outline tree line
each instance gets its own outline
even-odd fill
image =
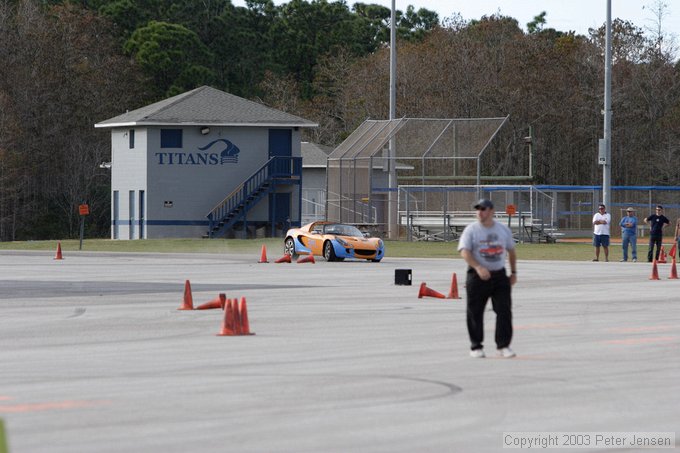
[[[248,0],[245,7],[236,7],[228,0],[84,0],[78,1],[0,0],[0,181],[0,240],[13,240],[76,237],[78,221],[77,205],[86,200],[92,212],[87,221],[88,235],[107,237],[110,229],[110,173],[98,165],[110,159],[110,135],[93,128],[94,123],[205,84],[318,122],[321,127],[307,132],[306,140],[336,146],[367,118],[386,119],[389,109],[389,9],[373,4],[296,0],[277,6],[270,0]],[[599,184],[601,171],[597,163],[597,143],[603,132],[604,27],[591,30],[587,36],[548,28],[546,14],[540,14],[524,29],[515,19],[497,14],[466,21],[457,15],[441,19],[432,11],[410,7],[397,15],[398,37],[397,117],[511,117],[483,163],[487,175],[526,175],[526,137],[531,126],[534,137],[534,182],[554,184]],[[677,166],[680,141],[680,79],[673,45],[663,33],[663,4],[658,3],[658,33],[648,33],[631,22],[614,21],[612,183],[616,185],[679,185],[680,175]]]

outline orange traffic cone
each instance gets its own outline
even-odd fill
[[[235,298],[232,303],[232,309],[234,316],[234,332],[238,335],[242,335],[242,327],[239,307],[238,300],[239,299]]]
[[[678,277],[676,265],[676,260],[673,256],[671,269],[670,276],[667,278],[672,279],[678,279]]]
[[[418,298],[429,297],[442,298],[442,299],[447,297],[438,292],[427,287],[425,282],[422,282],[419,291]]]
[[[651,275],[649,278],[651,280],[659,280],[657,264],[656,258],[653,262],[652,274]]]
[[[447,297],[449,299],[460,299],[459,292],[458,294],[458,289],[457,278],[456,273],[453,273],[451,287],[450,291]]]
[[[664,246],[662,245],[660,249],[659,259],[658,263],[663,264],[667,263],[667,257]]]
[[[230,300],[228,300],[225,305],[224,316],[222,326],[220,333],[216,334],[218,336],[233,336],[236,334],[234,330],[234,318],[232,305]]]
[[[215,298],[207,302],[202,304],[195,308],[196,310],[215,309],[223,308],[224,306],[224,300],[226,297],[223,300],[223,294],[221,294]]]
[[[310,262],[313,264],[315,263],[315,260],[313,255],[311,254],[308,255],[303,257],[300,257],[297,261],[298,264]]]
[[[56,254],[54,260],[61,260],[63,259],[62,255],[62,251],[60,241],[58,243]]]
[[[275,261],[275,263],[290,263],[292,262],[291,257],[291,255],[285,254],[283,256]]]
[[[235,298],[233,299],[229,299],[226,301],[225,308],[225,312],[230,311],[228,327],[230,328],[230,330],[236,334],[236,325],[234,313],[234,309],[237,299]]]
[[[261,257],[258,263],[268,263],[266,252],[266,247],[263,243],[261,251]]]
[[[184,295],[183,300],[183,304],[176,310],[193,310],[193,301],[190,283],[190,281],[186,279],[185,284]]]
[[[241,300],[240,309],[241,333],[243,335],[254,335],[254,333],[251,333],[250,330],[247,309],[247,305],[245,297],[242,297]]]

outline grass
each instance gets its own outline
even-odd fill
[[[8,453],[8,449],[6,439],[3,419],[0,419],[0,453]]]
[[[83,243],[83,251],[162,253],[247,253],[259,257],[262,245],[266,246],[268,259],[278,257],[283,254],[283,241],[279,238],[267,238],[263,239],[212,239],[156,239],[127,241],[104,239],[86,239]],[[559,242],[555,244],[517,244],[518,258],[526,260],[550,260],[581,261],[590,260],[594,256],[592,244],[588,243]],[[457,242],[423,242],[385,241],[387,257],[439,258],[459,258],[460,254],[456,250]],[[0,250],[29,250],[56,251],[57,240],[44,241],[0,242]],[[79,250],[79,240],[61,240],[62,252],[70,252]],[[613,261],[619,259],[621,255],[620,245],[614,244],[610,247],[610,257]],[[638,244],[638,253],[646,249],[646,244]]]

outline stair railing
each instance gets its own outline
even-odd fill
[[[302,167],[302,157],[273,156],[262,167],[254,172],[250,177],[240,184],[228,195],[211,210],[207,215],[209,222],[209,235],[211,238],[216,224],[224,219],[231,213],[235,213],[241,209],[245,209],[247,198],[267,182],[273,179],[282,178],[289,179],[296,178],[300,178]]]

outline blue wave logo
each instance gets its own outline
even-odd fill
[[[220,153],[220,164],[231,163],[238,163],[238,156],[240,152],[239,148],[231,142],[225,139],[218,139],[211,142],[204,147],[200,147],[199,150],[204,151],[209,149],[219,143],[222,143],[225,147]]]

